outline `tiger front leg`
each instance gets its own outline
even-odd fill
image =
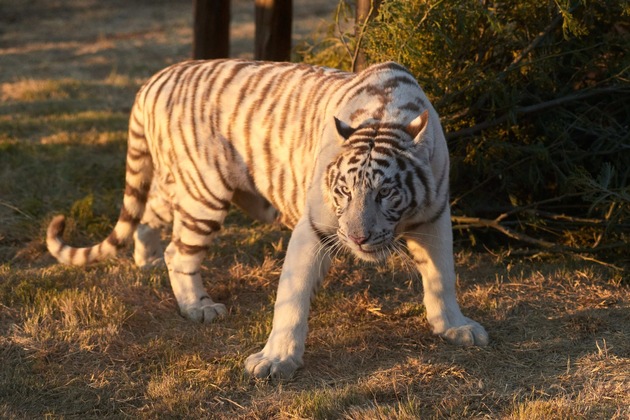
[[[201,264],[211,238],[211,234],[218,230],[220,226],[219,222],[209,219],[194,218],[189,214],[176,212],[173,229],[173,238],[166,250],[164,255],[173,292],[177,301],[182,316],[193,321],[204,323],[209,323],[217,317],[228,314],[224,304],[214,302],[207,293],[203,285],[200,272]]]
[[[259,378],[288,379],[304,364],[302,360],[308,327],[307,323],[312,294],[328,270],[331,262],[328,253],[322,252],[318,237],[312,229],[308,221],[302,220],[294,230],[289,243],[279,283],[277,296],[274,308],[273,327],[267,342],[263,350],[248,357],[245,363],[245,369],[251,376]]]
[[[456,295],[456,280],[452,247],[452,229],[450,219],[450,212],[447,208],[436,222],[423,225],[413,231],[405,234],[408,247],[422,277],[424,293],[424,303],[428,321],[434,332],[453,344],[464,346],[484,346],[488,344],[489,338],[483,326],[463,315],[457,302]]]

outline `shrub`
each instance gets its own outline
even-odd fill
[[[441,115],[452,157],[451,189],[455,226],[463,230],[477,227],[494,228],[522,242],[562,251],[585,252],[628,251],[630,220],[630,73],[630,3],[626,0],[573,0],[502,2],[483,0],[444,1],[440,0],[383,0],[375,15],[365,26],[333,35],[334,27],[322,38],[300,50],[306,62],[351,67],[358,43],[369,63],[393,60],[405,64],[417,78]],[[337,11],[337,22],[351,23],[351,4],[342,1]]]

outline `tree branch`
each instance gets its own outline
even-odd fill
[[[461,230],[475,228],[492,228],[502,233],[511,238],[547,249],[556,249],[560,250],[564,248],[554,243],[539,239],[534,238],[528,235],[512,230],[500,224],[499,218],[493,220],[471,217],[466,217],[452,216],[451,219],[454,224],[452,229]]]
[[[476,125],[446,134],[446,140],[452,140],[469,136],[483,130],[502,124],[511,117],[519,115],[524,115],[538,112],[567,103],[586,99],[595,96],[614,93],[630,93],[630,89],[615,87],[607,87],[609,88],[591,89],[586,89],[581,91],[548,101],[528,106],[515,108],[512,113],[507,113],[493,120],[485,121]]]

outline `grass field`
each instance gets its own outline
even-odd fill
[[[228,307],[229,316],[211,325],[196,325],[179,317],[164,268],[141,272],[133,264],[128,251],[119,259],[85,269],[57,266],[44,247],[45,229],[53,214],[68,214],[67,238],[74,244],[85,245],[102,240],[113,226],[123,192],[126,119],[137,88],[154,71],[190,55],[190,4],[162,1],[34,1],[4,0],[0,5],[0,418],[337,418],[360,419],[393,418],[630,419],[630,284],[626,273],[593,263],[564,259],[514,259],[505,252],[471,252],[463,241],[455,247],[461,304],[465,313],[485,325],[492,339],[487,348],[457,348],[430,334],[424,314],[420,281],[395,258],[382,267],[362,264],[340,255],[313,304],[304,367],[291,382],[275,383],[249,380],[243,373],[244,358],[262,347],[270,330],[275,289],[290,231],[254,223],[237,212],[231,213],[204,264],[204,278],[211,295]],[[252,31],[250,2],[233,0],[234,32],[233,55],[248,56]],[[300,30],[312,28],[334,8],[335,1],[304,2],[296,6]]]

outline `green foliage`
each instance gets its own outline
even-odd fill
[[[313,34],[313,40],[307,40],[297,47],[296,50],[299,60],[305,63],[319,65],[348,70],[352,67],[352,52],[355,48],[355,42],[353,34],[342,30],[342,28],[348,28],[353,16],[351,5],[342,0],[338,4],[335,14],[335,23],[327,27],[323,32]]]
[[[630,222],[630,139],[628,123],[630,119],[630,34],[629,1],[570,0],[505,2],[469,0],[450,2],[439,0],[384,0],[365,28],[351,29],[339,37],[346,48],[335,48],[345,58],[336,60],[350,67],[357,39],[369,62],[397,61],[407,66],[417,78],[441,115],[452,156],[452,191],[455,214],[494,219],[506,213],[517,218],[509,221],[511,227],[534,237],[545,237],[573,248],[592,247],[606,242],[628,241],[626,232]],[[319,47],[323,64],[331,64],[330,52],[335,44],[328,39],[321,47],[311,46],[305,59],[317,64]],[[587,216],[594,223],[574,222]]]
[[[72,217],[79,220],[84,221],[88,221],[94,217],[93,206],[94,199],[93,194],[90,194],[85,197],[76,201],[72,206],[70,212]]]

